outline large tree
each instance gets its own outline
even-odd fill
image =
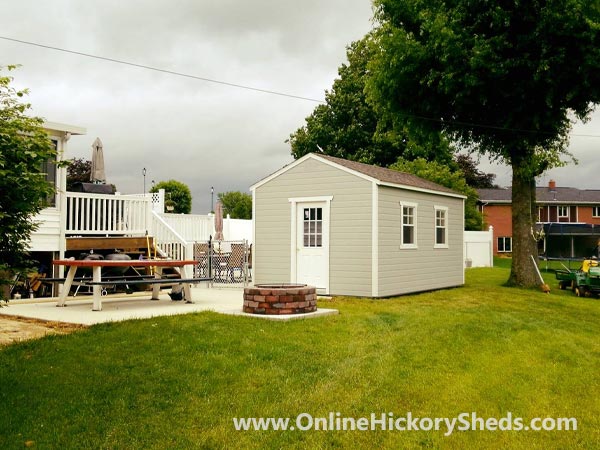
[[[348,64],[342,64],[338,70],[339,77],[334,82],[331,90],[325,93],[326,103],[317,106],[311,115],[306,118],[306,124],[290,135],[291,154],[297,159],[308,153],[322,151],[329,155],[385,167],[393,163],[401,156],[408,160],[419,157],[446,162],[452,158],[448,141],[439,132],[414,133],[400,121],[395,122],[384,116],[369,104],[365,91],[368,72],[368,63],[374,52],[372,36],[368,35],[361,40],[351,43],[347,50]]]
[[[173,210],[168,212],[180,214],[189,214],[191,211],[192,198],[190,188],[185,184],[175,180],[170,180],[168,181],[162,181],[153,186],[149,191],[153,193],[156,192],[160,189],[164,189],[166,198],[165,202],[168,206],[172,206]]]
[[[566,149],[572,116],[584,120],[600,100],[600,3],[596,0],[533,0],[529,1],[437,0],[375,0],[376,18],[379,24],[376,39],[378,51],[370,66],[369,96],[393,118],[409,118],[411,125],[419,129],[443,131],[460,144],[509,164],[512,168],[513,259],[509,285],[532,286],[538,283],[530,255],[537,256],[537,247],[532,235],[535,218],[535,177],[559,162]]]
[[[0,284],[4,285],[8,283],[8,275],[15,270],[20,270],[31,265],[28,249],[30,235],[37,227],[34,217],[45,205],[47,198],[54,193],[54,185],[47,182],[43,168],[48,162],[52,164],[56,163],[57,151],[42,126],[44,121],[40,118],[26,116],[31,104],[21,102],[28,90],[17,90],[10,85],[14,78],[0,73]],[[0,297],[5,299],[6,293],[4,289],[0,289]],[[16,67],[8,66],[9,71]]]

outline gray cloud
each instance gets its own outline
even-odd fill
[[[19,63],[24,66],[15,73],[15,85],[30,88],[34,113],[52,121],[87,127],[87,136],[73,137],[70,142],[70,156],[90,158],[92,141],[97,136],[103,140],[108,181],[125,193],[141,192],[143,188],[142,167],[147,169],[146,182],[176,179],[188,184],[192,191],[194,212],[206,213],[210,207],[210,186],[217,191],[242,190],[291,161],[289,145],[284,142],[314,109],[315,103],[244,90],[0,40],[0,65]],[[71,0],[50,1],[21,0],[17,2],[5,2],[0,20],[1,35],[229,82],[313,98],[323,98],[324,90],[330,88],[340,65],[345,59],[345,46],[361,37],[371,28],[371,3],[367,0],[289,1],[256,0],[248,3],[240,0],[126,1],[109,0],[96,4]],[[573,138],[571,148],[581,162],[580,166],[555,169],[558,184],[586,187],[594,185],[600,167],[594,155],[600,138]],[[582,133],[600,135],[600,117],[596,114],[591,122],[583,126]],[[510,184],[510,171],[504,167],[486,166],[498,173],[501,184]]]
[[[283,142],[315,108],[315,103],[253,92],[0,40],[1,65],[19,63],[24,66],[14,74],[16,86],[30,88],[34,113],[52,121],[87,127],[88,135],[70,139],[70,156],[90,158],[92,142],[97,135],[103,140],[108,181],[125,193],[141,192],[143,187],[142,167],[147,169],[146,182],[176,179],[188,184],[192,191],[194,212],[205,213],[210,207],[210,186],[217,192],[247,189],[253,183],[291,161],[289,146]],[[324,90],[330,88],[339,66],[345,59],[345,46],[364,35],[370,29],[371,6],[368,0],[294,1],[152,1],[106,1],[97,5],[71,0],[44,2],[25,0],[5,5],[0,20],[1,34],[15,38],[223,81],[314,98],[323,98]]]

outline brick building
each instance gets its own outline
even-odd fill
[[[600,190],[585,190],[568,187],[557,187],[554,180],[550,180],[548,186],[536,188],[537,215],[536,219],[537,227],[535,231],[539,238],[539,251],[543,256],[558,258],[574,258],[598,255],[598,245],[600,241]],[[485,222],[494,227],[494,254],[511,254],[512,246],[511,188],[501,188],[499,189],[479,189],[479,209],[483,214]]]

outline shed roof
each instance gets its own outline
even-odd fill
[[[407,189],[423,191],[444,195],[456,197],[465,198],[465,196],[449,188],[411,174],[381,167],[348,160],[323,154],[309,153],[296,161],[286,166],[258,182],[250,187],[253,189],[280,175],[301,162],[308,159],[315,159],[337,167],[359,176],[365,177],[378,184]]]
[[[552,188],[546,187],[536,187],[536,203],[562,203],[583,204],[587,203],[600,204],[600,190],[587,190],[569,187],[556,187]],[[510,188],[490,189],[478,189],[479,201],[487,203],[497,203],[510,204],[512,200],[512,189]]]

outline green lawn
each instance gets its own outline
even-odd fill
[[[507,265],[491,269],[469,269],[466,287],[378,301],[348,298],[320,302],[320,306],[340,309],[340,315],[283,323],[209,313],[100,325],[66,336],[52,336],[0,349],[0,449],[21,448],[26,444],[40,448],[183,448],[540,448],[599,448],[600,440],[600,299],[577,299],[572,293],[554,288],[551,294],[502,287],[508,275]],[[446,437],[443,431],[234,431],[232,417],[295,417],[302,413],[324,418],[331,412],[354,418],[393,413],[395,419],[409,412],[418,417],[454,417],[462,413],[476,412],[479,417],[522,417],[527,421],[536,417],[575,417],[578,421],[578,431],[457,431]],[[557,286],[548,273],[550,286]]]

